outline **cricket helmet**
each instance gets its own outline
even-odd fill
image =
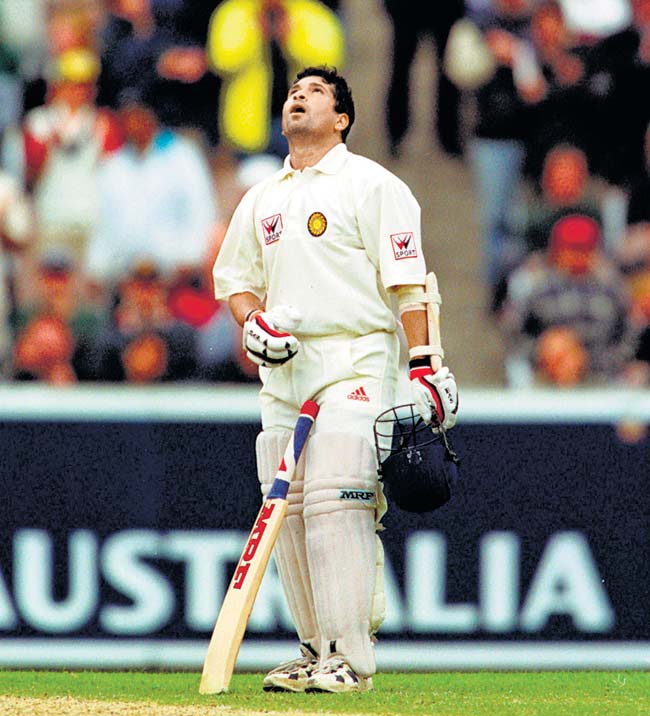
[[[380,475],[385,486],[388,498],[403,510],[418,513],[432,511],[442,506],[450,499],[453,488],[459,477],[459,459],[453,449],[445,431],[438,424],[427,424],[420,416],[414,404],[405,404],[385,411],[378,416],[374,424],[374,432]]]

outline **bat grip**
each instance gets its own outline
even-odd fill
[[[314,401],[309,400],[302,405],[299,418],[294,429],[293,438],[293,447],[294,463],[297,463],[305,444],[312,426],[318,414],[320,407]]]
[[[312,426],[318,414],[320,408],[314,401],[310,400],[305,402],[301,408],[300,414],[276,476],[272,484],[266,499],[286,499],[290,482],[293,478],[296,466],[307,440]]]

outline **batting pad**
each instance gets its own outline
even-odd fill
[[[276,565],[289,610],[301,642],[308,644],[319,654],[320,638],[317,630],[307,558],[303,517],[303,496],[305,456],[304,451],[296,467],[296,474],[289,487],[287,512],[273,552]],[[256,450],[258,474],[263,497],[266,498],[291,435],[291,431],[282,430],[278,431],[266,431],[259,434],[256,441]]]
[[[377,580],[378,569],[383,563],[383,554],[378,554],[375,514],[378,492],[378,481],[374,453],[368,441],[356,435],[343,433],[317,433],[310,440],[307,450],[304,495],[304,513],[308,560],[317,621],[321,635],[320,653],[322,661],[333,651],[341,654],[359,675],[369,677],[377,670],[371,636],[381,622],[381,617],[372,612],[383,605],[383,577]],[[375,594],[379,583],[381,595]]]

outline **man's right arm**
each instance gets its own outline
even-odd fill
[[[292,358],[299,350],[299,341],[292,333],[299,325],[301,318],[299,313],[294,307],[286,305],[275,306],[269,312],[265,310],[266,283],[260,246],[256,237],[253,223],[255,192],[251,189],[244,197],[235,211],[214,266],[213,273],[216,300],[227,300],[233,317],[242,328],[243,347],[251,360],[261,366],[270,367],[281,365]]]
[[[255,193],[251,189],[242,199],[233,214],[213,267],[213,275],[214,295],[217,300],[228,301],[233,315],[239,323],[243,324],[246,314],[253,306],[253,300],[256,306],[261,304],[266,292],[262,253],[255,231],[254,216]]]
[[[243,326],[246,320],[248,319],[257,311],[264,312],[264,305],[256,295],[250,292],[243,292],[231,295],[228,300],[231,313],[239,325]]]

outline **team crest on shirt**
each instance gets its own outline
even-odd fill
[[[323,235],[327,228],[328,221],[322,212],[317,211],[312,213],[309,217],[307,225],[310,234],[315,237],[319,237]]]
[[[413,232],[403,232],[405,233],[392,234],[390,237],[395,258],[397,260],[409,258],[416,258],[418,254]]]
[[[268,245],[274,243],[280,239],[283,229],[283,224],[281,214],[276,214],[261,220],[265,244]]]

